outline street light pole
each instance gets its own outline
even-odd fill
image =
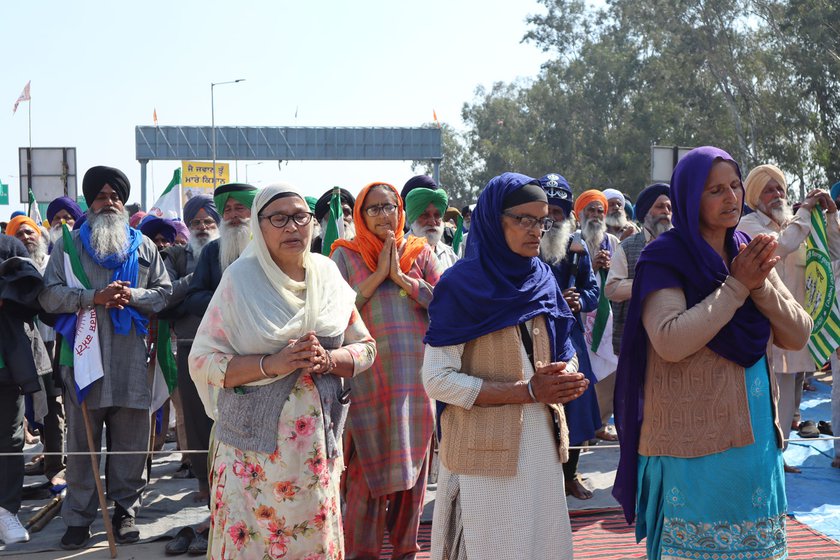
[[[260,162],[248,164],[245,164],[245,182],[246,184],[250,184],[248,178],[248,168],[251,166],[257,166],[262,164],[265,162],[260,161]]]
[[[214,87],[217,85],[233,84],[245,81],[245,79],[237,79],[235,80],[215,83],[211,83],[211,125],[212,147],[213,171],[213,189],[217,187],[216,180],[216,176],[217,172],[216,167],[216,133],[215,122],[214,99]],[[247,167],[246,172],[247,174]]]

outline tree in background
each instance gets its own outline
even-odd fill
[[[475,202],[481,189],[485,183],[477,183],[473,182],[475,172],[479,164],[475,154],[468,149],[463,136],[446,123],[441,123],[441,130],[443,158],[440,167],[440,186],[446,190],[449,198],[449,205],[460,209],[464,206]],[[418,173],[433,174],[433,167],[429,161],[412,161],[412,171]],[[436,123],[426,123],[423,127],[437,127]]]
[[[582,0],[540,0],[547,13],[529,17],[531,28],[525,38],[553,56],[534,80],[495,84],[488,90],[477,88],[474,100],[465,104],[461,114],[468,128],[464,136],[473,159],[472,183],[482,185],[499,172],[514,170],[538,176],[550,171],[561,172],[578,192],[590,188],[614,187],[634,196],[649,183],[651,144],[694,146],[713,144],[728,150],[742,165],[744,173],[758,163],[775,162],[785,170],[798,193],[840,177],[840,103],[838,41],[840,10],[829,0],[788,0],[781,2],[750,0],[608,0],[603,8],[591,9]]]

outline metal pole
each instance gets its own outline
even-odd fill
[[[433,178],[436,184],[440,184],[440,168],[441,160],[437,159],[433,161]]]
[[[221,85],[238,83],[246,80],[244,79],[238,79],[234,80],[222,82],[211,83],[211,126],[212,148],[213,170],[213,189],[215,189],[217,185],[216,183],[217,179],[216,177],[217,173],[216,166],[216,131],[215,124],[214,101],[214,89],[215,85]]]
[[[216,187],[216,136],[215,127],[214,104],[214,89],[215,83],[211,83],[211,125],[212,147],[213,173],[213,189],[217,188]]]
[[[145,211],[147,207],[146,205],[147,199],[147,166],[148,160],[140,160],[141,168],[141,209]]]

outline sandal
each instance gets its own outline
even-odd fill
[[[196,538],[189,546],[188,551],[189,555],[193,556],[206,555],[207,553],[209,533],[209,527],[201,531],[196,532]]]
[[[192,527],[183,527],[176,535],[165,547],[165,551],[166,555],[178,555],[186,553],[196,538],[196,534]]]
[[[618,438],[615,427],[612,425],[606,425],[602,428],[596,432],[595,436],[599,439],[605,441],[613,442],[618,441]]]
[[[816,424],[812,421],[808,420],[800,423],[798,433],[801,438],[819,438],[820,434]]]
[[[830,436],[834,436],[831,422],[819,421],[817,425],[819,433]]]

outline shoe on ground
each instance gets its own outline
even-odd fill
[[[68,526],[60,542],[61,548],[65,550],[76,550],[84,547],[87,545],[90,538],[90,531],[88,526]]]
[[[187,526],[181,529],[172,540],[165,547],[165,555],[178,555],[186,553],[196,537],[196,533],[192,527]]]
[[[0,537],[6,545],[24,542],[28,542],[30,538],[28,531],[21,524],[17,515],[1,507],[0,508]]]
[[[121,506],[116,505],[114,515],[112,521],[116,541],[121,544],[133,543],[139,541],[139,530],[135,523],[135,518],[127,513]]]
[[[188,548],[188,554],[192,556],[206,556],[207,554],[209,533],[209,528],[196,532],[196,536]]]

